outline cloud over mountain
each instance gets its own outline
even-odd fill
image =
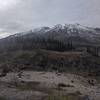
[[[100,18],[100,11],[99,7],[100,1],[98,0],[62,0],[25,0],[27,1],[23,0],[0,0],[0,30],[4,30],[0,32],[2,32],[4,31],[12,33],[14,32],[18,32],[25,31],[32,28],[36,27],[45,26],[51,26],[60,23],[60,24],[67,23],[77,23],[77,22],[84,25],[95,26],[99,26],[100,24],[99,22]]]

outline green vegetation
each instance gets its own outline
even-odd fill
[[[69,95],[49,95],[47,98],[47,100],[81,100],[79,96],[77,95],[71,94],[67,94]]]
[[[69,71],[68,72],[84,73],[83,72],[89,73],[87,72],[92,73],[94,74],[92,75],[99,75],[99,72],[100,68],[98,67],[100,64],[100,57],[96,57],[89,55],[88,57],[87,53],[81,52],[73,52],[75,51],[71,52],[72,51],[66,52],[60,52],[52,51],[41,49],[34,49],[36,50],[24,51],[20,51],[5,53],[0,54],[0,58],[3,58],[1,59],[0,60],[0,69],[4,70],[5,72],[5,68],[7,71],[14,71],[25,70],[23,69],[28,70],[35,70],[42,71],[40,70],[47,71],[54,71],[52,70],[56,71],[63,72]]]
[[[31,90],[35,89],[33,90],[37,89],[40,83],[41,82],[31,81],[33,82],[29,82],[21,81],[23,82],[18,82],[16,78],[14,83],[13,81],[13,85],[18,89],[23,91],[26,90]]]
[[[0,97],[0,100],[10,100],[4,97]]]

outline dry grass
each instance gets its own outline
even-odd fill
[[[79,59],[80,57],[83,53],[84,52],[61,52],[63,53],[60,52],[52,51],[48,53],[48,58],[52,59],[56,59],[54,60],[59,59]]]

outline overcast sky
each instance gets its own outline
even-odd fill
[[[31,29],[35,28],[33,27],[47,26],[51,26],[56,24],[73,23],[78,23],[89,26],[96,26],[100,27],[100,0],[0,0],[0,33],[6,34],[7,35],[9,33],[20,32],[25,31]]]

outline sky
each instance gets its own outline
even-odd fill
[[[58,24],[69,24],[79,23],[83,25],[96,27],[100,27],[100,0],[0,0],[0,35],[1,37],[6,36],[13,33],[26,31],[37,27],[46,26],[52,26]]]

